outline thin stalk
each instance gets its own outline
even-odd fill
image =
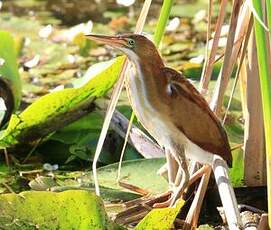
[[[204,94],[206,94],[208,89],[209,82],[211,78],[211,75],[213,70],[213,66],[215,62],[217,50],[221,32],[222,27],[226,13],[226,9],[228,2],[228,0],[222,0],[220,4],[219,17],[218,15],[213,42],[210,53],[209,54],[209,58],[206,59],[204,65],[200,82],[199,91]]]
[[[160,15],[158,21],[158,22],[154,35],[154,42],[157,47],[159,45],[164,34],[168,19],[169,19],[170,14],[173,3],[173,0],[164,0],[161,10]]]
[[[201,88],[203,85],[204,75],[206,71],[208,56],[209,58],[209,50],[211,34],[212,17],[213,7],[213,0],[209,0],[208,11],[208,15],[207,20],[208,20],[206,36],[205,56],[204,60],[205,60],[203,65],[202,74],[200,81],[200,92],[204,95],[206,94],[205,89]],[[208,84],[207,82],[207,86],[208,88]],[[206,86],[206,83],[205,84]]]
[[[241,55],[240,55],[238,68],[235,75],[234,85],[231,92],[229,101],[225,112],[224,117],[222,121],[222,125],[224,126],[226,120],[231,104],[235,91],[240,75],[243,66],[243,62],[245,58],[247,48],[249,40],[250,35],[251,37],[251,32],[253,23],[252,16],[249,20],[248,31],[247,29],[245,40],[244,38],[244,43],[242,49]]]
[[[129,69],[129,64],[127,58],[126,59],[124,63],[120,77],[113,91],[112,95],[112,99],[110,100],[106,115],[104,121],[100,136],[98,142],[95,153],[92,165],[93,177],[95,188],[96,195],[100,196],[100,192],[99,185],[97,171],[97,165],[98,161],[106,136],[110,123],[112,117],[123,86],[127,69]],[[143,29],[146,19],[152,0],[146,0],[143,5],[141,12],[136,25],[135,32],[136,33],[141,33]]]
[[[268,195],[268,207],[269,213],[271,210],[271,152],[271,83],[269,63],[269,58],[268,49],[266,49],[266,37],[265,30],[258,20],[256,20],[254,14],[254,26],[256,43],[258,58],[259,71],[261,92],[263,107],[263,114],[265,135],[266,151],[267,173]],[[263,20],[263,8],[260,0],[253,0],[253,6],[257,14]],[[271,225],[271,218],[269,218],[269,228]],[[269,15],[268,14],[268,19],[270,19],[270,11],[268,11]],[[271,0],[266,0],[267,5],[268,6],[267,2]],[[269,28],[270,26],[270,20],[269,22]]]
[[[134,112],[132,112],[129,122],[126,133],[124,143],[122,147],[121,155],[120,158],[118,166],[117,178],[117,182],[119,182],[120,181],[121,169],[123,159],[125,151],[128,141],[131,129],[133,124],[133,119],[134,121],[135,116]]]
[[[267,18],[268,26],[270,29],[271,21],[271,1],[269,0],[267,0],[266,3]],[[271,32],[269,28],[269,42],[271,45]]]
[[[160,13],[157,26],[154,35],[154,43],[158,48],[159,46],[159,45],[165,32],[166,25],[170,15],[171,9],[173,5],[173,0],[164,0]],[[127,146],[128,141],[134,118],[135,118],[135,115],[133,111],[132,114],[130,118],[129,123],[126,134],[124,143],[122,149],[119,164],[118,166],[117,181],[120,181],[121,168],[124,155],[126,146]]]
[[[268,27],[270,27],[271,17],[271,1],[266,1],[266,7],[267,13]],[[269,31],[271,34],[270,28]]]
[[[232,11],[233,13],[231,14],[230,25],[228,34],[226,47],[225,51],[223,64],[218,77],[212,98],[210,104],[211,109],[219,116],[221,112],[221,108],[223,103],[223,97],[225,93],[231,73],[232,73],[233,65],[231,59],[237,59],[237,55],[240,47],[239,45],[235,53],[233,58],[233,50],[237,28],[238,18],[242,3],[241,1],[234,1]]]

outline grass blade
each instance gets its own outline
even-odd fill
[[[254,26],[256,43],[258,58],[259,69],[260,81],[261,92],[263,107],[263,113],[264,123],[266,150],[267,172],[268,196],[268,206],[269,212],[271,209],[271,151],[271,82],[270,75],[269,58],[268,49],[266,49],[266,37],[265,30],[258,20],[254,20]],[[262,20],[263,16],[263,8],[260,0],[253,0],[253,6],[257,14]],[[269,218],[269,228],[271,225],[271,218]],[[270,19],[270,15],[268,15],[268,19]],[[270,26],[270,20],[269,22],[269,28]],[[268,0],[265,2],[270,1]],[[255,14],[254,17],[255,19]]]

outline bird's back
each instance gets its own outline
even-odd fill
[[[219,155],[231,165],[232,161],[232,157],[227,135],[219,120],[209,107],[209,105],[203,97],[189,81],[178,72],[169,68],[163,68],[164,77],[166,77],[168,82],[167,95],[166,103],[169,105],[168,113],[177,129],[185,135],[190,141],[198,146],[205,151]]]

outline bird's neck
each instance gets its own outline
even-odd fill
[[[159,101],[161,97],[161,93],[164,91],[163,88],[166,83],[163,81],[167,80],[162,76],[162,70],[164,66],[163,62],[160,56],[153,57],[144,59],[137,56],[129,57],[134,64],[136,69],[136,73],[130,77],[129,82],[129,88],[130,93],[131,101],[134,101],[134,106],[143,106],[145,110],[151,109],[153,108],[157,108]]]
[[[137,72],[136,76],[141,83],[144,84],[147,89],[155,89],[160,83],[163,84],[163,79],[165,78],[160,77],[158,77],[162,75],[162,70],[164,66],[164,64],[160,56],[157,51],[157,53],[154,53],[151,57],[145,56],[142,55],[142,57],[135,55],[137,54],[129,55],[130,60],[134,63]]]

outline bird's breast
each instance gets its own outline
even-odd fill
[[[141,123],[144,127],[156,140],[159,144],[164,147],[168,141],[169,142],[172,135],[171,133],[174,132],[170,120],[169,122],[167,118],[161,111],[159,107],[158,109],[157,103],[153,103],[150,97],[148,90],[155,90],[147,87],[143,80],[134,73],[132,73],[129,78],[127,84],[128,82],[128,96],[132,106],[135,114]]]
[[[148,90],[156,90],[152,88],[147,86],[144,81],[134,73],[130,73],[127,83],[128,96],[134,112],[140,122],[144,127],[150,134],[158,143],[162,147],[166,148],[171,149],[173,143],[177,144],[181,144],[185,146],[188,158],[195,160],[199,162],[211,164],[213,157],[211,153],[207,152],[195,144],[190,141],[172,122],[169,116],[161,111],[164,105],[159,106],[159,103],[154,103],[150,97]]]

